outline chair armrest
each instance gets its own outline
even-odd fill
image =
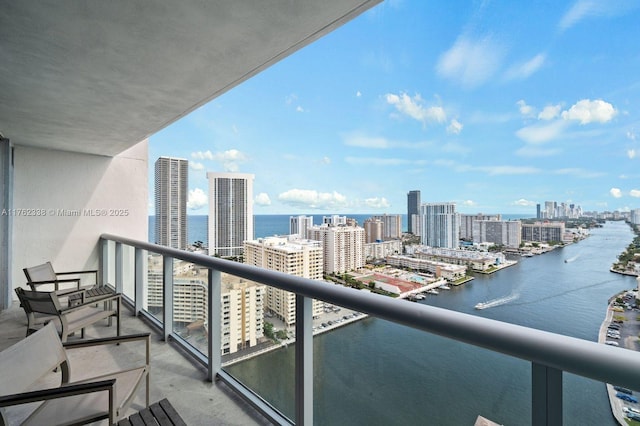
[[[93,346],[111,344],[125,343],[125,342],[141,340],[146,340],[150,343],[150,337],[151,333],[140,333],[127,335],[81,340],[66,342],[63,343],[63,347],[66,349],[70,349]]]
[[[64,350],[69,350],[86,347],[111,344],[117,344],[135,341],[145,341],[145,352],[146,365],[150,366],[150,337],[151,333],[142,333],[127,335],[110,337],[91,339],[68,342],[63,343]]]
[[[89,300],[85,300],[84,294],[83,294],[86,290],[78,290],[72,293],[66,294],[65,293],[65,297],[71,294],[80,294],[81,296],[80,300],[75,304],[69,307],[60,310],[59,313],[64,314],[78,310],[88,306],[92,306],[100,302],[104,302],[121,299],[122,293],[115,293],[101,296],[93,297]]]
[[[113,392],[116,379],[110,379],[93,382],[65,385],[59,387],[19,393],[0,397],[0,407],[10,406],[71,396],[101,391],[105,391]]]
[[[54,284],[55,290],[57,292],[74,291],[75,289],[59,290],[59,284],[70,283],[76,283],[76,288],[80,289],[80,278],[70,278],[68,279],[61,279],[42,281],[28,281],[27,284],[35,291],[37,291],[35,287],[39,285]],[[57,293],[60,294],[66,294],[64,293]]]
[[[81,271],[76,271],[60,272],[56,272],[56,275],[62,275],[89,274],[97,274],[98,272],[98,270],[85,270]]]

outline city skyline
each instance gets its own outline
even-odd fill
[[[601,3],[585,1],[517,5],[482,2],[459,2],[452,6],[411,1],[387,1],[150,137],[149,158],[167,155],[190,159],[189,214],[207,214],[206,172],[227,171],[255,174],[254,214],[365,213],[405,213],[407,191],[420,189],[423,202],[455,202],[460,213],[536,214],[536,205],[549,200],[579,204],[586,211],[626,211],[640,206],[640,143],[638,139],[640,78],[636,76],[640,57],[633,42],[640,34],[636,24],[640,8],[631,2]]]

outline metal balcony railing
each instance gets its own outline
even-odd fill
[[[320,285],[315,281],[208,256],[157,245],[104,233],[101,237],[101,269],[105,281],[109,267],[115,267],[115,287],[122,292],[124,271],[123,246],[135,248],[134,265],[135,295],[132,301],[136,314],[147,316],[163,330],[164,338],[174,340],[208,368],[208,380],[216,378],[224,381],[274,423],[293,424],[290,420],[223,370],[221,366],[221,326],[208,326],[208,354],[204,356],[172,330],[173,258],[196,264],[209,269],[208,280],[208,324],[219,324],[221,316],[221,272],[291,292],[296,293],[295,360],[295,425],[313,425],[313,351],[312,299],[320,300],[423,331],[525,360],[531,363],[532,425],[561,425],[563,421],[562,404],[562,373],[566,372],[603,382],[638,390],[640,382],[640,354],[630,350],[625,350],[584,340],[425,305],[413,303],[335,285]],[[164,297],[163,322],[142,310],[143,287],[147,252],[163,255],[163,291]],[[110,241],[115,243],[115,250],[109,250]]]

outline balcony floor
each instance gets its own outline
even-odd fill
[[[222,382],[211,383],[206,380],[206,371],[201,365],[182,355],[176,346],[161,340],[159,334],[143,321],[131,315],[131,311],[123,309],[121,321],[121,335],[145,332],[151,332],[151,377],[150,402],[152,403],[166,397],[189,425],[267,425],[272,424],[257,412],[247,403],[233,392]],[[18,303],[14,302],[12,307],[0,313],[0,351],[25,338],[26,318]],[[115,336],[115,324],[109,328],[105,322],[86,329],[86,338]],[[142,386],[127,415],[132,414],[141,408],[144,400],[144,386]],[[70,341],[80,337],[70,337]]]

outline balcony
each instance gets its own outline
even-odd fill
[[[124,330],[132,332],[150,328],[155,331],[152,377],[152,400],[168,397],[191,424],[207,424],[212,418],[233,424],[314,424],[313,376],[314,364],[311,298],[364,313],[427,333],[437,334],[464,344],[477,346],[531,363],[531,425],[557,425],[563,423],[563,373],[569,373],[599,381],[637,389],[640,382],[640,358],[637,353],[591,342],[419,304],[409,303],[334,285],[320,285],[313,281],[193,253],[163,247],[104,233],[100,242],[103,279],[113,282],[142,321],[132,316],[125,319]],[[296,322],[295,366],[282,366],[283,371],[292,367],[295,384],[295,416],[288,418],[267,402],[272,395],[258,395],[235,379],[227,370],[221,354],[221,326],[222,298],[220,293],[221,273],[294,292],[297,300]],[[172,314],[173,262],[178,259],[208,269],[208,323],[218,325],[208,328],[206,342],[199,347],[184,339],[174,326]],[[146,260],[150,253],[161,255],[164,261],[164,303],[161,309],[152,314],[144,308]],[[22,313],[14,307],[0,315],[3,331],[8,338],[20,338],[24,329]],[[108,333],[109,328],[97,327],[91,332]],[[416,396],[415,404],[426,404]],[[387,391],[402,392],[402,388]],[[492,413],[482,413],[488,418]]]

